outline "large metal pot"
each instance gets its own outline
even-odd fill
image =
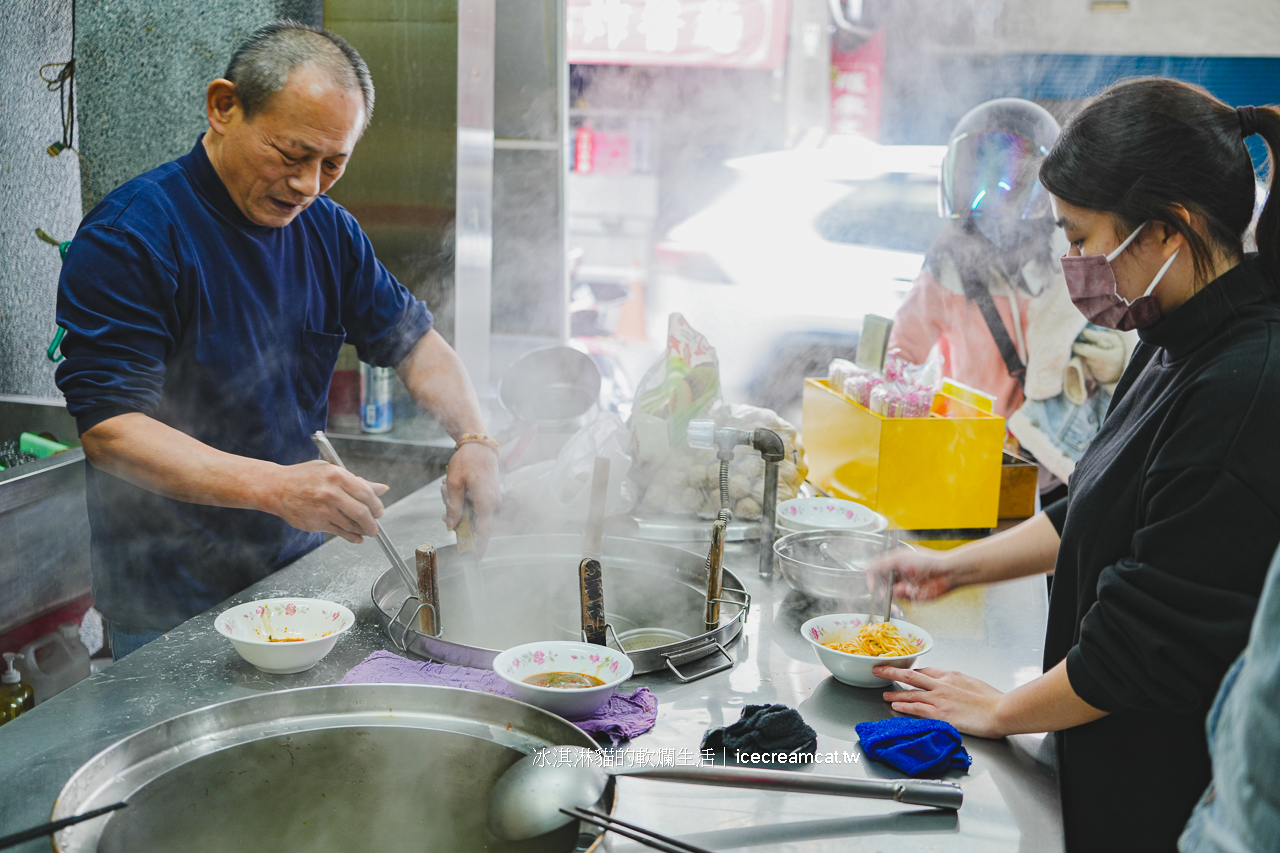
[[[491,540],[480,568],[489,599],[480,609],[483,624],[475,625],[463,573],[463,563],[454,545],[438,549],[441,632],[435,637],[417,631],[416,599],[409,597],[397,575],[389,570],[375,582],[371,595],[384,628],[400,650],[454,664],[489,669],[498,652],[522,643],[556,639],[578,639],[581,625],[577,567],[584,549],[583,536],[568,534],[502,537]],[[667,669],[686,681],[729,668],[734,663],[726,648],[738,635],[746,618],[750,598],[734,573],[724,570],[720,625],[709,633],[705,627],[707,576],[704,557],[678,548],[645,541],[605,537],[602,558],[606,617],[617,635],[644,628],[666,629],[689,638],[650,647],[625,649],[638,674]],[[714,655],[709,666],[702,660]]]
[[[175,717],[131,735],[95,756],[74,774],[59,796],[52,816],[54,820],[127,799],[129,808],[67,828],[55,836],[54,849],[60,853],[170,853],[174,851],[283,851],[301,853],[416,851],[582,851],[598,847],[599,831],[576,824],[516,845],[496,839],[487,829],[487,804],[492,787],[505,770],[523,756],[549,745],[596,746],[582,730],[547,712],[503,697],[452,688],[404,685],[341,685],[274,692],[230,701]],[[614,791],[609,789],[596,807],[612,811]]]

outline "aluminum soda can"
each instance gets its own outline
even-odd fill
[[[393,369],[389,367],[374,367],[361,362],[361,405],[360,409],[361,429],[363,433],[386,433],[391,431],[393,427],[392,398],[392,385]]]

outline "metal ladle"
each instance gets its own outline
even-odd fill
[[[494,787],[490,797],[488,823],[490,831],[498,838],[515,841],[536,837],[564,825],[573,820],[559,810],[591,806],[599,801],[611,776],[637,777],[680,783],[893,800],[897,802],[955,810],[963,804],[963,789],[957,784],[939,781],[906,779],[892,780],[840,777],[776,770],[704,765],[607,769],[600,764],[598,753],[581,747],[559,746],[523,757],[504,772]]]

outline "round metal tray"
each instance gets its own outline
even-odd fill
[[[636,509],[624,520],[613,520],[619,529],[615,531],[630,538],[662,542],[695,543],[710,542],[713,520],[701,518],[689,512],[673,513],[645,511]],[[748,520],[732,518],[726,530],[725,541],[730,542],[760,540],[764,528],[760,519]],[[813,487],[806,480],[799,491],[799,497],[815,497]]]
[[[437,550],[441,633],[432,637],[417,630],[418,599],[410,596],[395,571],[388,570],[373,584],[372,597],[382,627],[399,650],[448,663],[487,669],[500,651],[522,643],[556,639],[579,639],[580,609],[577,568],[583,554],[583,536],[569,534],[502,537],[491,540],[480,568],[490,601],[480,609],[482,624],[476,625],[463,573],[463,556],[451,545]],[[662,544],[606,536],[602,558],[605,610],[615,622],[613,634],[638,628],[665,628],[687,635],[688,639],[626,652],[638,674],[667,669],[687,681],[730,668],[734,662],[726,647],[740,634],[751,601],[740,580],[730,571],[724,570],[720,625],[713,631],[705,630],[706,579],[705,556]],[[716,654],[711,666],[690,664]]]
[[[646,513],[637,511],[632,513],[629,519],[634,526],[630,533],[637,538],[651,541],[692,543],[697,542],[710,542],[713,520],[706,520],[690,514]],[[725,540],[731,542],[757,540],[763,535],[761,521],[747,521],[735,519],[727,526]]]
[[[408,685],[339,685],[280,691],[229,701],[184,714],[139,731],[98,754],[76,772],[61,791],[51,816],[55,820],[127,799],[130,807],[62,830],[53,839],[57,853],[155,853],[184,850],[273,851],[316,853],[429,849],[439,851],[542,851],[560,853],[598,849],[601,833],[593,827],[575,824],[526,842],[511,844],[495,838],[487,829],[488,798],[497,778],[521,757],[548,746],[570,744],[594,749],[595,743],[577,727],[545,711],[510,699],[461,689]],[[611,811],[616,797],[611,784],[596,807]]]

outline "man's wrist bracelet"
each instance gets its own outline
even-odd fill
[[[495,439],[485,434],[479,433],[464,433],[456,439],[456,448],[459,448],[465,444],[472,443],[481,444],[491,449],[496,453],[500,452],[500,445]]]

